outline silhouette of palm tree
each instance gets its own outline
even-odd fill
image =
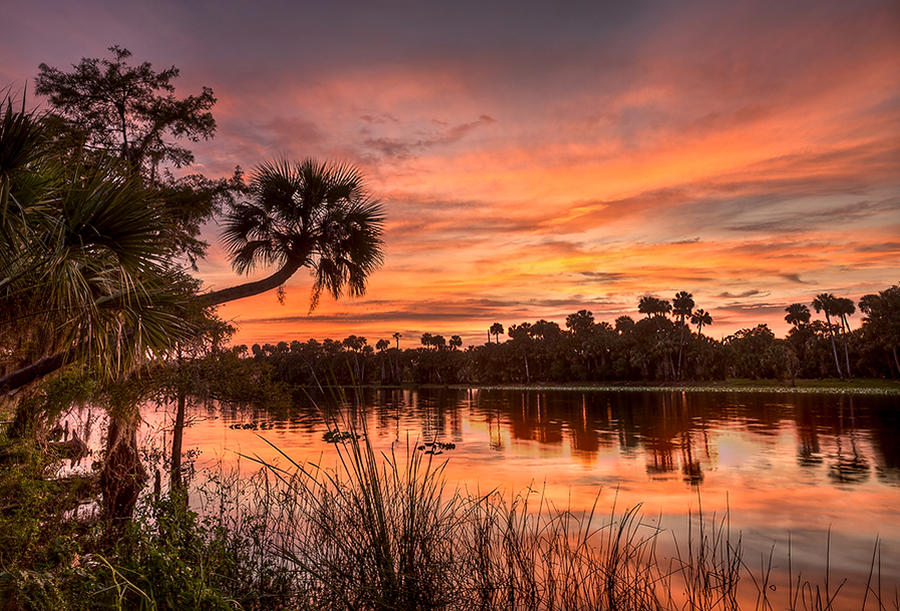
[[[351,166],[322,163],[309,159],[299,163],[290,163],[284,160],[260,165],[254,173],[249,188],[251,199],[234,204],[225,216],[223,241],[232,259],[233,267],[240,273],[247,273],[260,266],[279,265],[279,270],[264,279],[208,293],[199,298],[204,306],[211,306],[258,294],[279,287],[302,267],[310,268],[315,276],[309,309],[315,308],[323,290],[337,299],[346,292],[353,296],[363,295],[368,277],[383,263],[382,242],[383,211],[380,204],[371,198],[358,171]]]
[[[691,294],[686,291],[679,291],[673,300],[673,314],[679,317],[679,323],[680,331],[677,370],[678,377],[681,378],[682,374],[682,357],[684,341],[685,319],[692,314],[695,303]]]
[[[785,310],[787,313],[784,318],[786,322],[796,327],[809,322],[811,317],[810,309],[805,304],[799,303],[795,303],[788,306]]]
[[[494,322],[491,326],[489,330],[489,338],[492,333],[495,337],[496,343],[500,344],[499,343],[499,335],[504,333],[504,329],[502,324],[498,322]]]
[[[638,308],[639,312],[648,316],[648,318],[653,317],[664,316],[672,311],[672,306],[669,301],[650,296],[645,296],[640,298]]]
[[[834,311],[841,321],[841,332],[843,341],[845,358],[845,372],[848,377],[852,377],[849,358],[848,340],[848,336],[850,332],[850,326],[848,317],[853,315],[856,310],[854,302],[848,298],[836,298],[834,305]]]
[[[692,313],[690,322],[698,326],[698,336],[702,336],[702,330],[703,326],[707,326],[712,324],[713,320],[709,313],[702,309],[699,309]]]
[[[831,342],[834,359],[838,375],[840,379],[844,378],[840,365],[837,353],[834,335],[834,327],[831,322],[831,316],[836,314],[835,306],[836,299],[834,295],[829,293],[823,293],[816,296],[812,304],[816,312],[824,312]]]

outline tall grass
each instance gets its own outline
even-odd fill
[[[791,588],[775,601],[772,552],[752,569],[745,560],[741,536],[731,532],[729,515],[707,516],[700,510],[690,517],[687,540],[666,540],[669,534],[642,518],[640,506],[618,509],[614,500],[610,512],[599,515],[600,494],[589,511],[577,512],[557,505],[543,493],[530,490],[509,497],[495,490],[482,495],[447,487],[443,465],[408,442],[404,452],[376,455],[362,430],[337,443],[339,461],[335,470],[313,463],[297,463],[274,447],[287,462],[280,465],[249,456],[264,467],[266,476],[255,481],[254,494],[255,521],[268,524],[266,553],[278,558],[283,569],[293,573],[298,605],[324,609],[603,609],[627,611],[642,609],[774,609],[900,608],[896,590],[888,596],[882,593],[875,553],[863,600],[847,599],[826,574],[824,585],[790,574]]]

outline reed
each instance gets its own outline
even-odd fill
[[[242,506],[265,512],[267,549],[259,551],[278,558],[283,569],[293,574],[298,606],[330,609],[607,609],[621,611],[644,609],[835,609],[839,608],[898,609],[896,591],[888,597],[881,592],[877,544],[863,600],[842,597],[842,583],[835,586],[827,570],[822,583],[791,574],[791,587],[774,598],[773,548],[751,567],[744,551],[741,534],[731,531],[729,514],[705,515],[698,497],[698,510],[690,516],[686,540],[673,539],[665,556],[660,550],[666,531],[643,519],[640,506],[619,509],[614,498],[608,513],[600,514],[600,493],[589,511],[576,511],[557,505],[541,491],[529,490],[509,496],[495,489],[483,494],[446,486],[444,463],[407,442],[404,452],[377,455],[367,440],[366,430],[342,424],[354,434],[340,436],[336,469],[316,463],[298,463],[272,445],[281,457],[278,464],[253,456],[266,475],[255,484],[257,500]]]

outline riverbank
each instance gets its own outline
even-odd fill
[[[444,389],[463,390],[467,389],[490,390],[603,392],[729,392],[764,393],[875,395],[900,395],[900,381],[879,379],[856,379],[845,381],[837,379],[807,380],[796,380],[794,384],[783,380],[732,379],[723,381],[655,383],[641,382],[580,383],[564,384],[444,384],[367,385],[362,388],[389,389]]]

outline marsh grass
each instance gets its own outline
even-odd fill
[[[352,431],[337,443],[337,468],[326,468],[317,462],[299,463],[270,443],[280,459],[276,462],[248,455],[264,469],[253,487],[253,501],[241,505],[257,512],[253,521],[267,524],[267,546],[259,552],[278,558],[281,569],[293,573],[298,605],[310,608],[350,609],[605,609],[626,611],[641,609],[899,609],[896,587],[888,596],[881,589],[877,545],[862,599],[845,596],[844,583],[832,580],[829,568],[820,582],[789,572],[787,590],[775,588],[774,547],[751,567],[745,554],[741,534],[732,532],[729,514],[705,515],[701,503],[688,519],[687,537],[682,540],[642,517],[641,506],[618,508],[614,497],[609,512],[599,512],[603,495],[598,494],[590,510],[578,511],[559,506],[541,491],[531,489],[509,496],[496,489],[483,494],[446,486],[445,462],[417,450],[417,444],[408,439],[404,451],[377,454],[369,443],[364,428],[331,424],[330,429]]]

